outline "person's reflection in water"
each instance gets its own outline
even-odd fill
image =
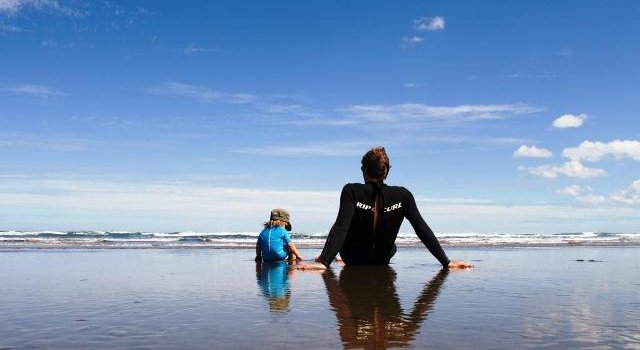
[[[336,314],[341,339],[345,348],[384,349],[388,347],[397,347],[408,346],[415,336],[418,329],[433,306],[448,273],[447,270],[442,270],[426,284],[414,304],[413,309],[409,314],[403,312],[395,286],[396,273],[391,266],[345,266],[342,270],[338,281],[331,270],[326,271],[323,276],[330,303]]]
[[[293,272],[285,261],[274,261],[270,262],[256,262],[256,276],[258,284],[269,305],[270,311],[274,313],[281,313],[289,311],[289,306],[291,293],[290,289],[289,278]]]

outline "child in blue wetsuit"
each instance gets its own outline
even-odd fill
[[[292,241],[288,231],[291,231],[290,216],[286,210],[279,208],[275,208],[271,212],[269,221],[264,223],[264,228],[259,235],[256,246],[256,261],[279,261],[288,259],[291,260],[304,260]]]

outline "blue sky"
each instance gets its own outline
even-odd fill
[[[640,84],[640,3],[633,1],[475,1],[124,1],[0,0],[0,229],[254,231],[273,206],[290,208],[297,229],[306,232],[327,231],[335,217],[340,189],[344,183],[360,181],[359,158],[372,146],[385,145],[393,167],[387,183],[406,186],[413,192],[426,219],[437,232],[536,232],[599,231],[636,232],[640,222],[640,132],[638,88]]]

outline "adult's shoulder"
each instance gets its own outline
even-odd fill
[[[344,185],[342,190],[345,191],[349,192],[365,187],[365,185],[361,183],[348,183]]]
[[[361,183],[346,183],[343,188],[354,188],[367,186],[365,184]]]
[[[411,193],[406,187],[400,186],[387,186],[393,191],[395,191],[403,194],[410,195],[411,195]]]
[[[389,186],[390,190],[391,194],[392,193],[404,203],[408,202],[413,201],[413,195],[410,190],[405,187],[401,186]]]

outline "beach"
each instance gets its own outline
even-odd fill
[[[295,271],[286,264],[255,264],[251,249],[0,249],[0,349],[63,348],[245,349],[428,348],[447,349],[578,348],[601,349],[640,349],[640,258],[635,247],[564,247],[516,247],[450,248],[446,251],[451,258],[470,260],[476,266],[473,270],[444,272],[424,248],[401,248],[389,267],[345,267],[336,264],[326,273]],[[302,249],[303,256],[311,259],[319,249]]]

